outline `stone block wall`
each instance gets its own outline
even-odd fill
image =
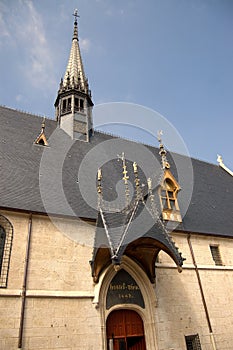
[[[93,302],[95,293],[98,288],[94,288],[89,261],[92,256],[95,228],[95,223],[61,218],[50,218],[45,216],[33,215],[30,254],[29,259],[23,339],[23,349],[28,350],[46,349],[51,350],[59,349],[68,350],[102,350],[104,333],[101,317],[101,309],[96,308]],[[154,324],[147,326],[156,334],[157,344],[146,350],[186,350],[185,336],[198,333],[200,338],[202,350],[213,350],[207,321],[196,273],[191,256],[186,234],[180,233],[173,233],[173,238],[185,260],[182,273],[178,273],[177,269],[170,257],[165,252],[160,252],[158,261],[156,265],[156,283],[155,288],[156,306],[153,306],[154,314]],[[233,318],[233,240],[229,238],[216,237],[193,234],[191,240],[209,315],[217,350],[232,350]],[[14,233],[7,288],[0,288],[0,350],[17,350],[22,298],[22,291],[28,230],[28,214],[8,212],[1,212],[12,222],[14,229]],[[224,266],[215,266],[209,247],[210,244],[218,244]]]
[[[185,260],[182,273],[179,275],[170,257],[162,251],[159,255],[159,259],[156,270],[156,287],[157,307],[155,312],[156,316],[159,350],[167,350],[171,349],[182,350],[186,350],[185,340],[185,336],[190,335],[199,334],[202,350],[213,350],[208,324],[196,273],[187,241],[187,235],[183,234],[173,234],[173,238],[186,260]],[[233,259],[233,240],[227,238],[197,235],[191,235],[191,241],[205,298],[216,346],[220,350],[230,350],[232,346],[233,322],[233,267],[232,263]],[[209,247],[210,244],[218,244],[224,266],[216,266],[213,260]]]

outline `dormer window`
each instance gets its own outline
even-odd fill
[[[46,137],[45,134],[45,118],[44,116],[41,127],[41,131],[38,137],[37,138],[34,142],[35,144],[43,146],[48,146],[48,142]]]
[[[178,210],[179,210],[176,193],[177,192],[175,187],[171,180],[167,179],[166,179],[161,190],[161,197],[162,205],[163,209]]]
[[[173,177],[170,172],[171,171],[167,171],[163,182],[160,189],[160,196],[162,212],[162,216],[164,220],[182,222],[182,219],[180,213],[177,197],[178,192],[180,188],[178,184]]]

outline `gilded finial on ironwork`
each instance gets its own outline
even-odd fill
[[[150,192],[152,189],[152,182],[151,178],[148,178],[147,183],[148,181],[148,188]]]
[[[118,159],[119,157],[122,161],[123,175],[122,181],[123,179],[125,186],[126,203],[127,206],[129,203],[129,197],[130,195],[128,183],[129,177],[127,174],[128,174],[126,162],[125,157],[125,155],[123,151],[121,155],[118,155]]]
[[[100,167],[98,170],[98,181],[101,181],[102,177],[102,172]]]
[[[162,167],[163,169],[167,168],[168,170],[170,167],[170,165],[168,161],[166,156],[167,152],[164,147],[161,136],[163,135],[163,133],[161,129],[159,132],[158,130],[158,137],[157,137],[160,144],[159,146],[160,150],[159,153],[161,157]]]
[[[140,180],[138,176],[138,166],[136,162],[133,163],[133,168],[135,177],[135,181],[136,191],[137,199],[140,199],[142,196],[140,185]]]
[[[100,167],[98,170],[97,177],[98,183],[97,190],[98,194],[101,194],[102,192],[102,187],[101,183],[102,177],[102,172]]]

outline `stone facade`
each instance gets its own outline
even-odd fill
[[[123,259],[122,265],[133,277],[140,288],[145,301],[145,309],[141,310],[139,306],[126,304],[113,306],[110,310],[106,310],[106,292],[109,284],[116,272],[110,265],[102,274],[98,284],[93,283],[89,261],[92,256],[95,228],[94,222],[44,216],[40,215],[32,215],[32,226],[27,280],[22,349],[28,350],[45,349],[82,350],[107,349],[106,334],[106,318],[113,309],[126,308],[137,311],[144,321],[146,350],[186,350],[185,336],[199,333],[202,350],[210,350],[214,349],[210,334],[205,310],[196,273],[187,239],[187,233],[173,233],[173,238],[186,258],[182,273],[178,273],[176,266],[166,253],[160,252],[156,268],[156,285],[151,284],[146,275],[135,263],[128,258]],[[192,234],[191,241],[212,328],[216,349],[231,350],[231,342],[233,330],[233,287],[232,283],[233,267],[233,240],[229,238]],[[18,345],[21,314],[22,298],[28,231],[29,214],[10,212],[0,212],[13,224],[14,232],[7,288],[0,288],[0,349],[5,350],[17,349]],[[210,244],[218,244],[224,266],[215,266],[209,247]]]

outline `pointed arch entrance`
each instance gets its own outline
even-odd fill
[[[107,333],[108,350],[146,350],[144,331],[143,321],[138,313],[135,311],[127,309],[119,309],[111,312],[108,317],[106,325]]]

